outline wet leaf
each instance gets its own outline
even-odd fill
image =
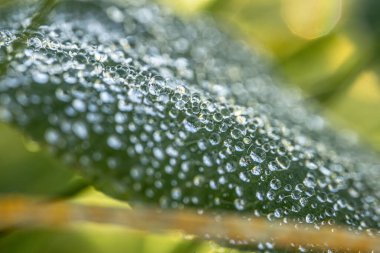
[[[7,26],[0,31],[2,75],[0,82],[0,120],[15,126],[35,140],[46,145],[48,149],[72,167],[76,168],[100,190],[132,204],[153,204],[165,209],[193,208],[222,215],[226,211],[233,211],[245,217],[265,217],[272,221],[313,224],[315,228],[344,225],[353,230],[364,230],[377,234],[380,227],[379,214],[379,161],[375,154],[364,148],[352,138],[332,129],[312,105],[304,104],[298,90],[283,88],[267,69],[265,61],[242,44],[232,40],[217,28],[213,21],[204,16],[185,23],[160,6],[142,1],[130,1],[124,4],[113,5],[108,2],[95,3],[82,1],[46,1],[38,15],[34,15],[30,23],[20,27]],[[267,242],[252,242],[248,240],[226,240],[230,246],[272,251],[276,249],[275,240]],[[22,9],[17,8],[14,12],[7,12],[14,20]],[[312,245],[289,245],[297,249]]]

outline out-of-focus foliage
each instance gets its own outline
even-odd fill
[[[66,168],[50,155],[43,151],[38,144],[28,139],[21,137],[19,133],[7,126],[0,124],[0,194],[20,193],[45,196],[48,195],[52,196],[56,194],[61,194],[71,187],[77,182],[72,171]]]
[[[235,250],[227,250],[213,243],[199,241],[190,236],[185,236],[181,233],[153,234],[127,229],[119,226],[109,225],[99,225],[94,223],[82,222],[63,227],[40,227],[20,229],[13,229],[1,231],[0,238],[0,252],[25,253],[38,253],[42,252],[51,253],[79,253],[83,252],[100,253],[112,252],[119,253],[129,252],[148,253],[191,253],[195,252],[202,253],[239,253]],[[111,207],[118,207],[129,208],[127,204],[110,198],[91,188],[82,192],[70,200],[73,203],[87,204]],[[24,194],[31,194],[27,190]],[[54,170],[50,175],[54,174]]]

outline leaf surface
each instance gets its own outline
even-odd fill
[[[245,217],[265,217],[274,221],[314,224],[315,229],[325,226],[344,225],[356,230],[367,230],[376,234],[380,228],[379,213],[379,161],[375,154],[330,127],[313,106],[302,102],[302,97],[297,90],[284,88],[268,69],[264,60],[241,43],[233,40],[216,28],[215,24],[207,16],[184,22],[160,6],[142,1],[132,1],[115,5],[108,2],[66,1],[46,1],[30,19],[30,23],[18,26],[9,21],[0,31],[0,60],[2,73],[0,81],[0,120],[16,126],[33,139],[44,144],[65,162],[76,168],[100,190],[132,204],[153,204],[165,209],[193,208],[218,214],[228,211],[240,213]],[[27,13],[17,8],[13,12],[8,10],[4,20],[14,20]],[[253,242],[262,251],[275,249],[274,242]],[[254,247],[250,241],[227,241],[230,245]]]

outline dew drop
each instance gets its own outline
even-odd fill
[[[262,170],[260,166],[258,165],[256,166],[254,166],[251,170],[252,175],[257,176],[259,176],[262,172]]]
[[[75,122],[72,127],[72,129],[75,135],[82,139],[86,139],[88,137],[88,133],[86,125],[82,122]]]
[[[86,106],[84,102],[82,100],[78,99],[74,99],[72,103],[73,106],[76,111],[80,112],[84,112],[86,108]]]
[[[266,153],[263,149],[259,148],[255,148],[254,150],[250,152],[250,156],[252,159],[254,161],[258,163],[262,163],[266,158]]]
[[[43,45],[40,39],[36,37],[31,37],[33,38],[29,38],[27,41],[27,44],[28,46],[33,48],[36,49],[40,49]]]
[[[276,157],[276,161],[279,166],[280,166],[282,170],[284,170],[288,169],[290,165],[290,161],[288,157],[286,156],[278,156],[280,157]]]
[[[198,132],[198,119],[195,117],[189,117],[183,121],[184,126],[187,131],[191,133],[195,133]]]
[[[122,145],[122,143],[120,139],[116,136],[114,135],[112,135],[108,137],[107,142],[108,146],[113,149],[116,150],[121,149]]]
[[[46,84],[49,80],[49,76],[45,73],[39,72],[35,72],[33,75],[33,80],[37,83],[42,84]]]
[[[45,133],[45,139],[47,142],[47,143],[55,145],[56,144],[57,144],[60,139],[60,135],[56,130],[52,129],[48,129]]]
[[[173,188],[171,191],[171,196],[174,200],[178,200],[182,197],[182,193],[181,189],[176,187],[177,188]]]
[[[310,224],[314,222],[315,218],[315,216],[311,214],[307,214],[305,218],[306,223],[309,223]]]
[[[241,211],[245,209],[246,202],[242,199],[235,199],[234,201],[234,205],[236,209],[236,210]]]
[[[273,179],[270,181],[270,185],[271,189],[276,190],[278,190],[281,186],[281,181],[278,179]]]
[[[220,143],[220,139],[221,139],[219,134],[216,133],[212,133],[210,136],[209,140],[210,144],[214,146],[219,144]]]

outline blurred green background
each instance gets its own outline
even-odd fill
[[[161,0],[162,3],[171,7],[181,15],[190,18],[201,12],[206,12],[215,17],[219,24],[237,38],[245,41],[271,61],[274,69],[285,82],[300,88],[305,94],[305,99],[317,100],[322,106],[325,115],[339,128],[353,130],[369,145],[380,151],[380,48],[378,44],[380,36],[380,1],[374,0],[355,1],[351,0],[191,0]],[[60,229],[44,228],[4,231],[0,235],[0,252],[153,252],[157,253],[180,252],[237,252],[232,250],[222,248],[211,243],[185,239],[180,234],[160,235],[148,234],[120,228],[90,224],[79,224]],[[108,206],[112,202],[103,195],[88,187],[86,182],[49,155],[47,151],[36,143],[26,139],[10,126],[0,125],[0,194],[18,193],[51,198],[75,198],[80,201],[96,200]]]

